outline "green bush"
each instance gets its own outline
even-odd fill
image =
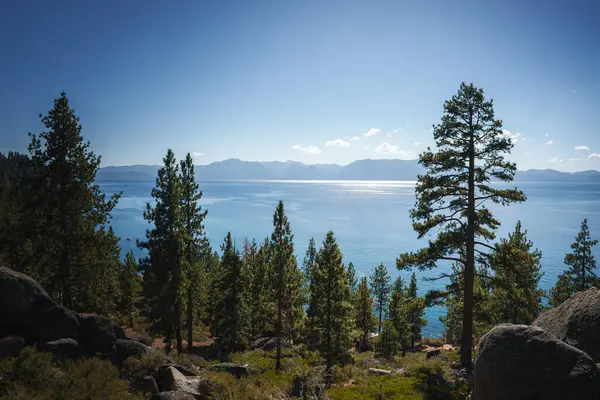
[[[150,372],[158,369],[158,367],[168,362],[167,356],[165,354],[158,351],[153,351],[143,355],[140,357],[130,357],[124,361],[121,371],[122,376],[129,379],[141,377],[148,374]]]

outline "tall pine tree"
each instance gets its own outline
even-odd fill
[[[121,296],[119,304],[121,313],[126,316],[130,327],[134,327],[134,304],[141,290],[140,283],[140,279],[138,273],[138,266],[132,251],[129,251],[126,256],[125,260],[122,265],[119,276],[119,279],[121,287]]]
[[[416,342],[420,340],[422,327],[426,325],[427,321],[423,318],[425,305],[425,299],[418,296],[417,289],[418,291],[416,274],[413,272],[406,294],[406,303],[405,303],[407,319],[410,326],[410,342],[412,347],[414,347]]]
[[[369,347],[369,333],[375,329],[376,321],[373,312],[373,302],[366,277],[363,277],[359,283],[356,298],[355,314],[356,316],[356,324],[361,333],[361,338],[358,346],[360,351],[366,351]]]
[[[417,200],[415,208],[411,212],[413,227],[421,239],[432,230],[438,231],[437,238],[429,241],[429,246],[415,253],[401,254],[397,260],[397,268],[404,269],[416,266],[422,269],[436,268],[439,260],[456,262],[465,267],[455,271],[464,274],[463,302],[464,306],[461,348],[461,364],[469,370],[472,365],[473,302],[475,263],[486,258],[485,250],[492,247],[485,242],[495,238],[494,232],[500,224],[485,205],[488,200],[501,205],[525,200],[525,195],[517,189],[503,188],[490,185],[490,180],[512,181],[516,168],[516,164],[506,161],[505,157],[514,145],[510,138],[502,132],[502,121],[495,119],[492,100],[486,100],[481,89],[463,83],[455,96],[444,104],[444,112],[441,123],[433,127],[433,133],[437,148],[435,152],[430,149],[419,155],[419,162],[426,170],[425,175],[420,175],[415,189]]]
[[[393,325],[396,331],[401,350],[404,352],[405,349],[410,346],[412,337],[412,326],[410,322],[408,313],[410,310],[407,306],[407,289],[403,280],[399,275],[392,287],[388,309],[388,318]]]
[[[389,296],[392,288],[391,283],[391,279],[384,264],[380,264],[370,277],[371,290],[373,294],[375,303],[375,308],[378,314],[378,332],[381,333],[383,320],[389,299]]]
[[[586,290],[594,285],[597,279],[595,272],[596,266],[596,262],[592,250],[594,246],[598,243],[598,240],[592,239],[590,233],[586,219],[584,219],[581,225],[581,229],[574,242],[571,246],[572,252],[565,255],[564,263],[570,267],[566,272],[570,277],[572,281],[574,290],[577,292]]]
[[[39,281],[53,297],[65,306],[79,310],[106,312],[115,307],[119,295],[118,276],[120,261],[117,239],[108,227],[110,215],[121,194],[113,195],[109,200],[94,181],[102,159],[90,150],[90,143],[83,141],[81,124],[64,92],[54,102],[53,108],[41,120],[47,130],[37,135],[31,134],[29,149],[31,164],[31,174],[27,186],[28,205],[30,216],[27,222],[32,233],[30,237],[36,261],[27,272]]]

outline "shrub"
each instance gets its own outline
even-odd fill
[[[138,378],[158,369],[158,367],[168,362],[167,356],[163,353],[156,351],[151,351],[139,357],[128,357],[123,364],[121,371],[122,376],[129,379]]]

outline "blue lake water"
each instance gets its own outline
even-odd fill
[[[295,252],[300,263],[303,257],[309,240],[313,236],[319,245],[328,230],[334,231],[346,263],[353,262],[359,274],[368,275],[379,263],[384,263],[394,279],[399,273],[407,280],[412,272],[395,270],[395,258],[402,252],[415,250],[423,246],[427,238],[418,241],[408,213],[415,203],[414,182],[377,182],[339,181],[273,182],[257,181],[253,182],[201,182],[200,186],[204,193],[202,204],[209,212],[204,226],[213,247],[217,249],[229,230],[241,247],[244,238],[256,238],[258,243],[271,233],[273,212],[278,201],[283,200],[295,240]],[[547,290],[552,286],[563,269],[564,254],[568,252],[584,218],[588,218],[592,236],[597,237],[600,233],[600,184],[562,183],[520,183],[519,187],[527,194],[528,200],[524,203],[504,207],[489,205],[502,224],[497,237],[504,237],[513,229],[516,221],[520,219],[530,238],[543,254],[542,263],[544,275],[540,286]],[[99,184],[106,193],[124,192],[113,214],[112,226],[121,239],[123,254],[131,249],[139,257],[143,253],[135,247],[135,238],[143,239],[148,225],[141,215],[147,202],[153,202],[150,194],[154,182],[103,182]],[[426,336],[439,336],[444,328],[437,318],[445,313],[443,306],[427,309],[428,326],[423,330]],[[419,290],[421,294],[444,285],[445,281],[430,282],[419,279]],[[442,263],[438,271],[416,271],[419,278],[435,276],[450,266]]]

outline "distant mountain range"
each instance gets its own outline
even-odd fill
[[[244,161],[237,159],[230,159],[205,165],[195,166],[196,179],[205,181],[226,180],[379,180],[414,181],[424,170],[416,160],[372,160],[368,159],[355,161],[345,166],[334,164],[323,164],[309,165],[299,162],[292,161],[282,162],[262,162]],[[515,181],[522,182],[600,182],[600,171],[592,170],[570,173],[548,169],[542,170],[532,169],[524,171],[518,171],[515,177]],[[159,165],[132,165],[130,166],[110,166],[102,168],[98,171],[96,181],[155,181]]]

